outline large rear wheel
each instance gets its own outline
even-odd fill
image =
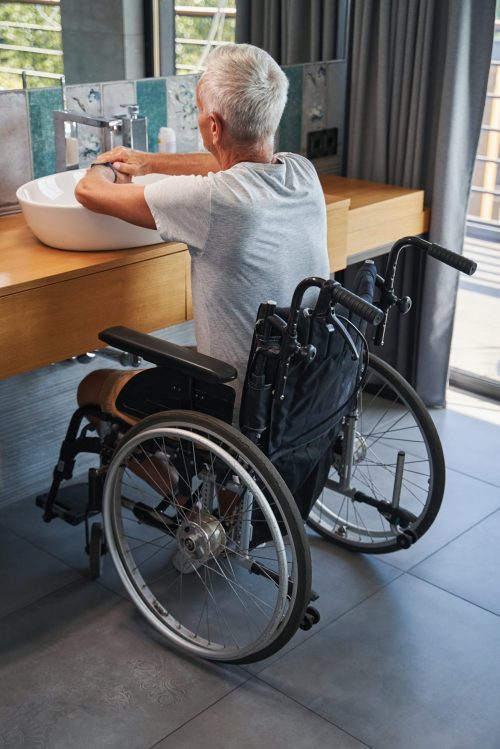
[[[331,541],[352,550],[373,553],[391,552],[409,545],[429,529],[440,508],[445,484],[445,464],[439,436],[425,406],[415,391],[397,371],[376,356],[370,355],[367,376],[358,398],[357,417],[347,416],[334,450],[331,470],[322,493],[312,508],[308,521],[309,525]],[[348,490],[340,479],[349,475]],[[363,496],[375,500],[375,505],[363,500]],[[347,448],[351,429],[351,451]]]
[[[108,548],[121,579],[136,606],[167,640],[188,652],[209,659],[237,663],[255,661],[278,651],[291,637],[302,622],[310,594],[310,556],[303,525],[286,485],[265,456],[245,437],[222,421],[194,412],[179,411],[159,414],[147,418],[128,431],[110,464],[104,491],[103,510]]]

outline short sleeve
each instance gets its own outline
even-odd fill
[[[145,186],[144,197],[152,214],[159,232],[164,241],[181,241],[191,247],[203,250],[208,237],[210,226],[211,202],[211,183],[209,177],[194,175],[187,176],[169,176]]]

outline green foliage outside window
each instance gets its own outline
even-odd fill
[[[44,49],[58,51],[62,50],[62,36],[60,30],[45,30],[60,28],[60,6],[6,2],[0,2],[0,22],[4,22],[46,27],[44,29],[26,28],[0,25],[0,44],[5,44],[23,47]],[[2,71],[2,68],[14,68],[58,74],[63,74],[63,57],[31,51],[8,50],[0,47],[0,89],[22,88],[22,75]],[[28,76],[28,84],[29,88],[58,85],[56,79]]]
[[[207,17],[191,16],[185,16],[177,13],[175,24],[176,39],[196,40],[205,41],[210,38],[215,42],[234,42],[235,36],[235,18],[219,15]],[[210,48],[205,45],[176,41],[176,72],[181,73],[199,72],[199,67]],[[188,5],[199,7],[214,7],[222,11],[226,8],[235,9],[235,0],[230,0],[226,2],[219,0],[190,0]],[[188,68],[186,69],[182,66],[193,66],[196,70]]]

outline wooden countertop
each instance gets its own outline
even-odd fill
[[[186,245],[179,243],[162,243],[133,249],[97,252],[84,252],[66,251],[48,247],[35,238],[21,214],[0,218],[0,296],[75,278],[108,269],[125,266],[129,264],[186,250]]]
[[[124,250],[96,252],[65,251],[48,247],[34,237],[20,214],[0,218],[0,377],[8,377],[103,346],[97,338],[97,332],[111,325],[122,324],[148,333],[191,318],[190,273],[189,253],[183,243],[166,243]],[[381,247],[403,236],[423,233],[428,227],[428,214],[423,207],[423,191],[378,184],[328,175],[319,175],[325,194],[327,217],[327,239],[331,271],[339,270],[362,256],[377,255]]]

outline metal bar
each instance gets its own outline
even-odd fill
[[[0,27],[5,28],[15,28],[25,30],[38,30],[52,32],[61,32],[63,28],[59,25],[55,26],[44,26],[37,24],[26,23],[5,21],[0,21]]]
[[[206,6],[202,7],[192,6],[187,6],[175,5],[175,11],[176,15],[185,16],[189,16],[208,17],[213,16],[221,10],[217,7],[210,7]],[[225,15],[231,17],[236,17],[236,8],[231,8],[225,7],[224,10]]]
[[[0,43],[0,49],[22,52],[58,56],[62,57],[63,55],[62,50],[53,50],[42,48],[27,47],[18,45],[14,45],[4,44]]]
[[[176,64],[176,69],[179,70],[189,70],[196,71],[200,70],[200,66],[198,65],[184,64]]]
[[[41,5],[60,6],[60,0],[37,0],[34,3],[33,0],[15,0],[16,4],[35,5]]]
[[[471,189],[472,192],[484,193],[485,194],[490,194],[496,197],[500,197],[500,191],[498,190],[488,190],[488,189],[477,186],[472,186]]]
[[[476,161],[488,162],[493,163],[500,164],[500,158],[486,157],[488,156],[481,155],[477,155],[476,157]]]
[[[20,75],[24,73],[28,76],[56,79],[57,80],[61,80],[62,74],[51,73],[29,70],[21,68],[12,68],[4,66],[0,66],[0,72],[11,74]]]
[[[197,39],[181,38],[175,37],[175,44],[188,44],[204,46],[208,45],[213,46],[222,46],[232,44],[232,42],[226,41],[213,41],[202,39]]]
[[[493,400],[500,401],[500,382],[487,377],[478,375],[474,373],[452,367],[450,368],[449,385],[465,391],[472,392],[477,395],[488,398]]]

